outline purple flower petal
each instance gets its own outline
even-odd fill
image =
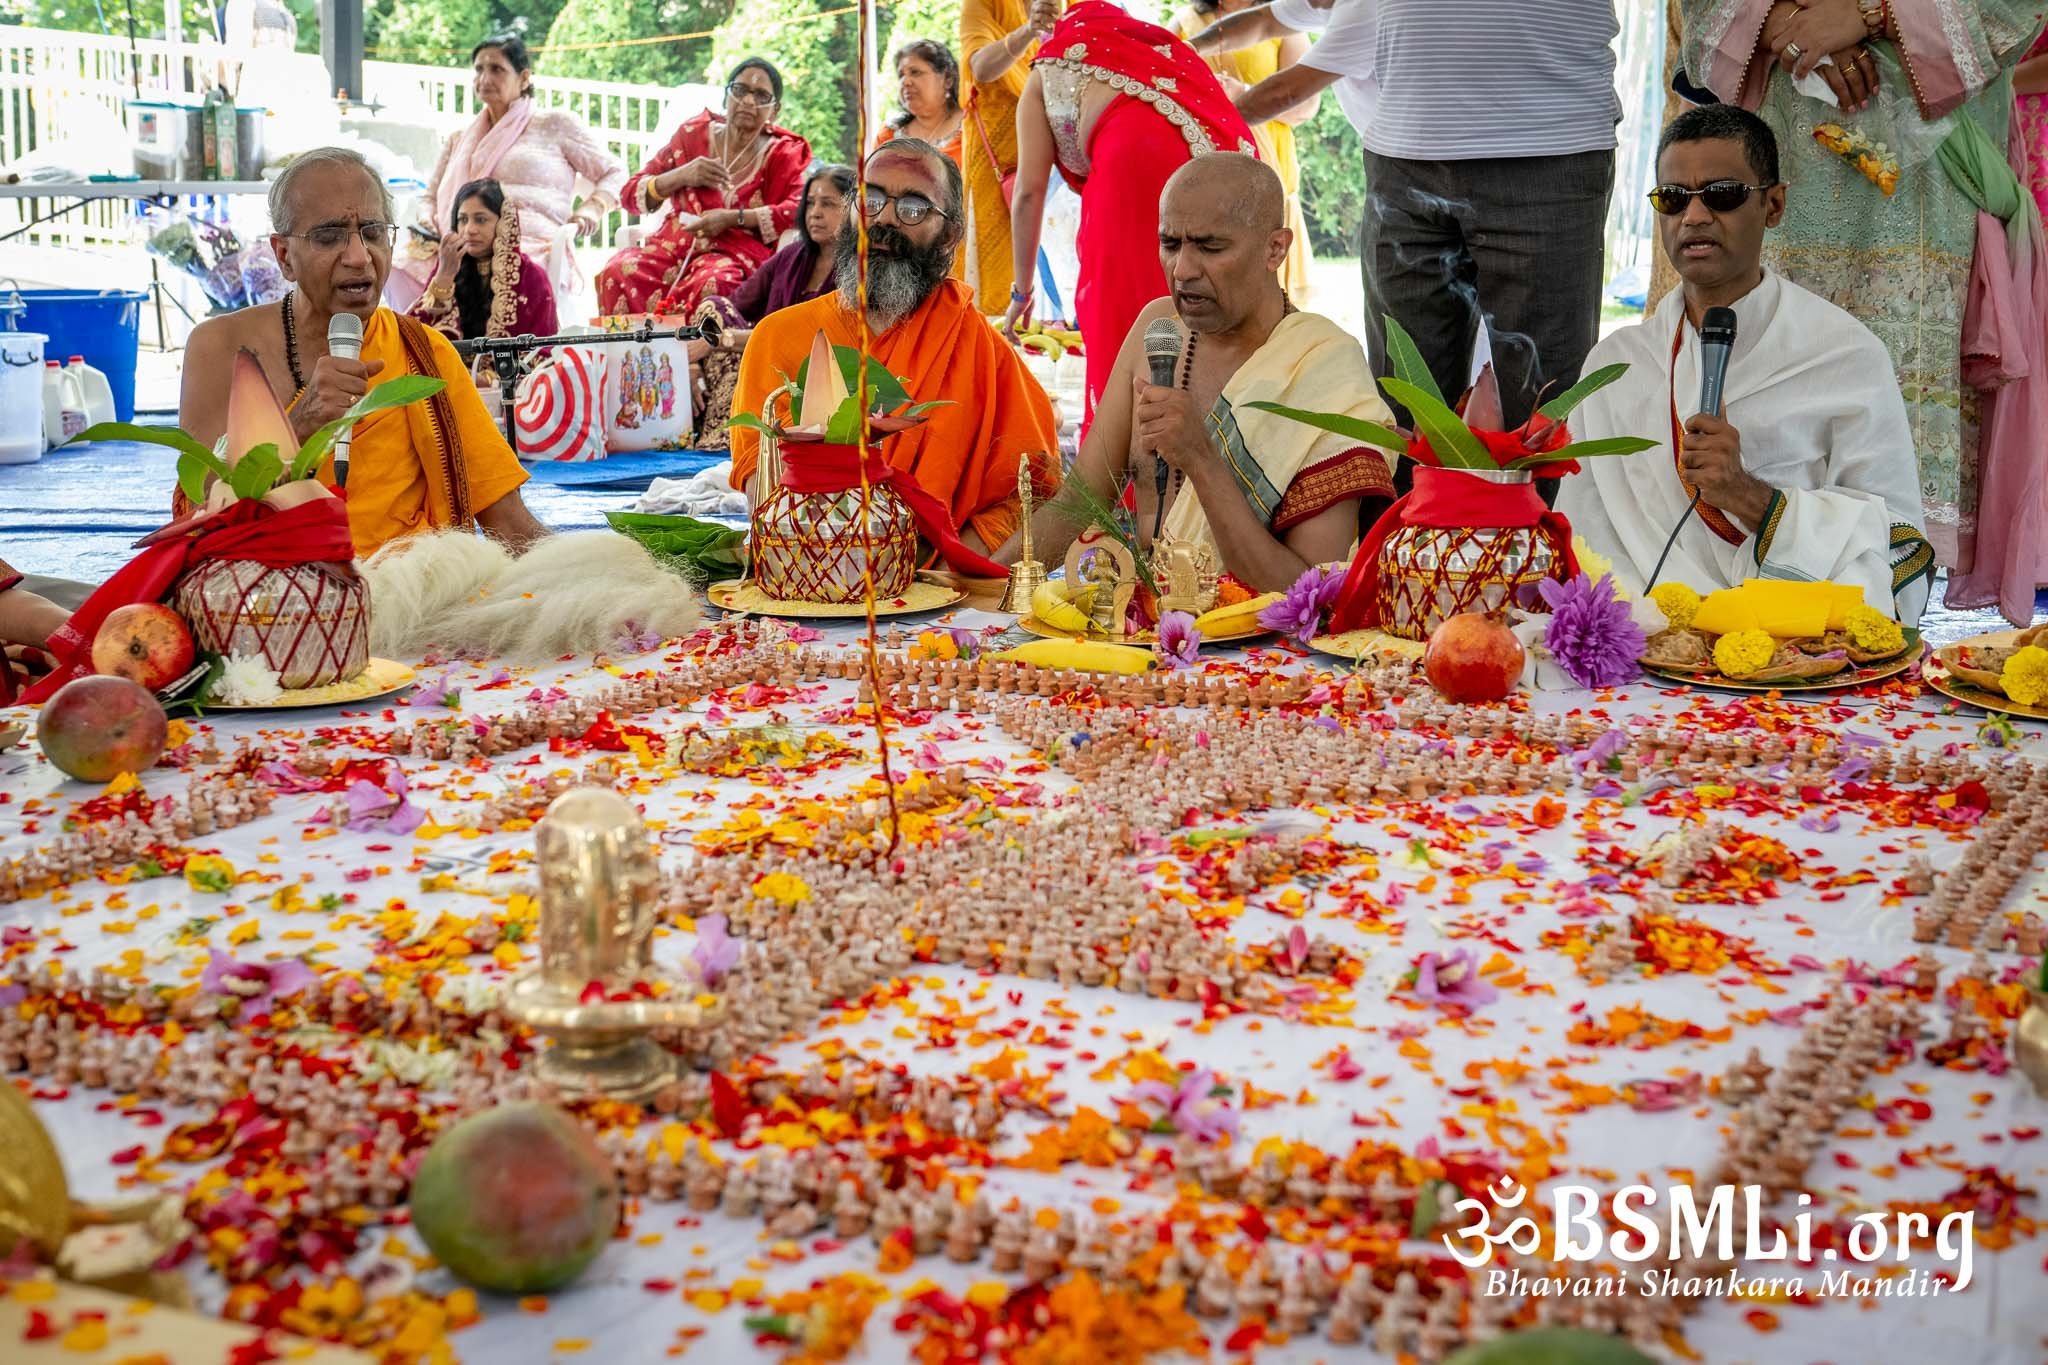
[[[691,954],[701,973],[706,985],[715,985],[738,962],[743,944],[728,935],[726,916],[710,915],[699,921],[697,927],[698,941]]]
[[[1202,635],[1194,626],[1195,617],[1188,612],[1174,611],[1162,615],[1156,626],[1156,652],[1170,670],[1191,667],[1198,663]]]
[[[1262,609],[1257,618],[1260,626],[1281,632],[1305,647],[1321,632],[1325,616],[1333,606],[1343,584],[1343,573],[1324,570],[1321,566],[1311,566],[1300,575],[1281,600]]]
[[[1583,573],[1568,581],[1544,580],[1537,587],[1552,613],[1544,643],[1563,671],[1582,687],[1616,686],[1638,677],[1637,662],[1647,638],[1632,617],[1627,603],[1616,599],[1612,575],[1605,575],[1596,583]]]

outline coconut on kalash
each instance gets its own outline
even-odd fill
[[[122,440],[164,446],[176,451],[179,488],[198,510],[144,537],[138,555],[97,589],[49,643],[59,666],[23,697],[44,704],[37,731],[46,754],[64,773],[85,780],[106,780],[108,765],[135,772],[153,764],[165,730],[159,693],[227,707],[344,702],[389,691],[411,677],[410,668],[372,657],[369,589],[356,567],[344,502],[314,474],[339,432],[370,415],[424,399],[444,387],[440,379],[406,376],[385,382],[337,419],[299,443],[255,354],[241,350],[232,369],[227,433],[212,450],[180,430],[104,423],[81,434],[80,441]],[[115,747],[87,741],[93,734],[138,736]]]

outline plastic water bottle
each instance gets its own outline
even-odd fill
[[[87,364],[82,356],[74,355],[67,360],[66,374],[75,384],[87,426],[115,422],[117,414],[109,380],[105,373]]]

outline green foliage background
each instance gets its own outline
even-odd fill
[[[821,159],[854,160],[858,117],[853,71],[859,50],[853,14],[814,19],[848,0],[474,0],[366,0],[365,41],[376,59],[461,68],[478,38],[505,31],[521,33],[530,44],[565,48],[536,55],[536,68],[544,74],[587,79],[665,84],[720,83],[732,64],[747,55],[766,55],[784,73],[785,100],[777,121],[806,137]],[[1319,255],[1354,256],[1364,202],[1360,141],[1334,100],[1326,97],[1316,118],[1296,131],[1312,245]],[[125,36],[131,4],[138,38],[163,37],[162,0],[0,0],[0,23]],[[883,58],[910,38],[935,38],[957,49],[959,0],[881,0],[879,49]],[[298,18],[300,51],[319,51],[317,0],[284,0]],[[209,0],[180,0],[187,34],[210,31],[216,10]],[[622,46],[622,40],[715,31],[713,37]],[[893,71],[880,73],[886,108],[894,108]],[[1162,19],[1180,0],[1139,1]]]

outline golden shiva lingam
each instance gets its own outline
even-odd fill
[[[550,1040],[536,1062],[540,1079],[567,1094],[596,1093],[621,1101],[645,1100],[676,1077],[677,1057],[650,1037],[654,1030],[687,1029],[704,1024],[717,1005],[700,995],[698,986],[651,963],[650,944],[656,917],[657,855],[647,830],[632,806],[613,790],[582,786],[557,797],[535,830],[540,876],[540,967],[512,982],[505,1005],[508,1013]]]

